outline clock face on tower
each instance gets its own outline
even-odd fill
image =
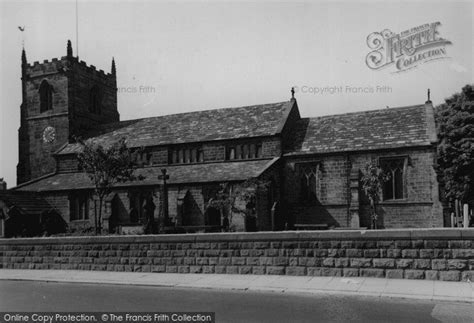
[[[43,132],[43,141],[46,143],[50,143],[54,141],[55,140],[56,132],[55,128],[51,126],[49,126],[45,128]]]

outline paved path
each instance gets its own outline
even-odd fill
[[[366,278],[289,276],[255,275],[186,274],[123,272],[83,271],[63,270],[20,270],[0,269],[0,280],[26,280],[60,282],[68,282],[152,286],[191,288],[244,290],[255,291],[269,291],[289,293],[359,295],[364,296],[408,298],[441,301],[470,302],[474,304],[474,285],[470,282],[452,282],[421,280]]]

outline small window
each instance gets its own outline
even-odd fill
[[[174,164],[178,163],[178,152],[175,150],[173,150],[172,155],[172,164]]]
[[[169,156],[171,156],[168,161],[172,164],[180,164],[189,163],[204,162],[204,155],[202,147],[196,146],[198,147],[186,148],[171,148],[169,151]]]
[[[89,112],[97,114],[100,114],[101,112],[101,96],[99,88],[97,86],[93,86],[90,92]]]
[[[256,156],[256,145],[254,144],[250,144],[249,152],[250,156],[248,156],[252,159],[254,159]]]
[[[247,143],[249,144],[231,145],[227,146],[226,151],[226,159],[229,160],[253,159],[258,158],[262,158],[262,143]]]
[[[202,148],[199,148],[198,151],[198,162],[204,162],[204,153]]]
[[[132,159],[138,167],[139,166],[147,166],[152,164],[152,153],[148,150],[144,149],[146,150],[137,149],[132,152]]]
[[[256,147],[256,158],[261,158],[262,156],[262,144],[257,144]]]
[[[52,110],[52,88],[50,84],[45,80],[43,80],[41,84],[39,89],[40,101],[40,113],[44,112],[48,110]]]
[[[236,159],[236,148],[234,147],[228,147],[227,152],[227,158],[228,160],[232,160]]]
[[[76,193],[70,197],[70,219],[71,221],[80,220],[85,220],[89,219],[89,195],[84,193],[80,193],[78,194]]]
[[[247,145],[243,145],[242,149],[243,155],[243,157],[241,158],[245,159],[249,159],[249,145],[245,144]]]
[[[190,163],[190,149],[185,149],[185,161],[183,162],[187,163]]]
[[[144,166],[148,166],[152,164],[152,154],[148,151],[144,151],[142,154],[142,165]]]
[[[404,178],[405,170],[406,158],[385,158],[380,160],[380,165],[383,171],[389,176],[388,180],[384,183],[383,188],[383,200],[392,200],[403,199],[405,191],[404,184]]]
[[[242,147],[241,145],[237,145],[235,149],[236,149],[235,152],[235,159],[242,159]]]

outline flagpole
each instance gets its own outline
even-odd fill
[[[76,0],[76,48],[77,58],[79,58],[79,51],[78,40],[79,36],[78,35],[78,0]]]

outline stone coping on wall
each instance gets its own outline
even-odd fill
[[[82,236],[66,237],[52,237],[20,238],[0,239],[0,245],[45,244],[74,244],[78,243],[82,244],[105,243],[148,243],[171,242],[186,242],[190,243],[194,242],[215,241],[267,241],[334,240],[401,240],[434,239],[438,240],[453,239],[474,239],[474,228],[460,229],[462,228],[431,228],[427,229],[395,229],[373,230],[340,230],[318,231],[291,231],[269,232],[235,233],[213,233],[191,234],[135,235]]]

